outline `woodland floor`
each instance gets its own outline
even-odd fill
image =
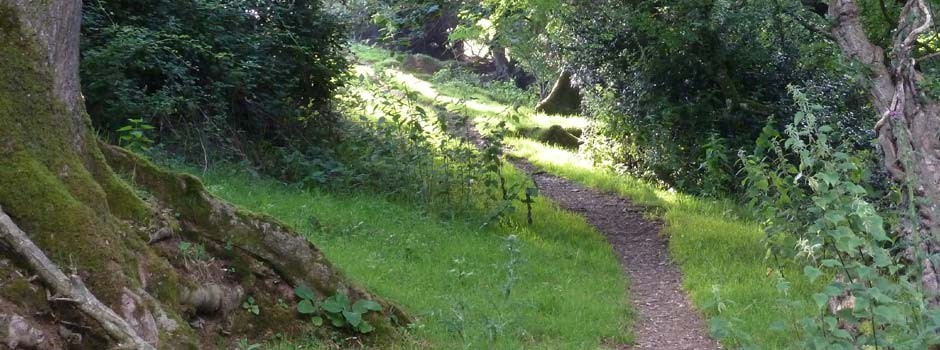
[[[623,346],[619,348],[680,350],[691,349],[719,349],[719,345],[707,335],[706,327],[701,315],[695,310],[681,287],[681,274],[669,257],[667,240],[660,234],[661,224],[644,216],[644,209],[617,195],[603,193],[576,184],[566,179],[548,174],[522,159],[513,159],[513,163],[531,176],[538,186],[542,194],[550,198],[565,209],[582,215],[607,237],[632,282],[630,292],[633,305],[638,315],[635,323],[636,343],[632,346]]]

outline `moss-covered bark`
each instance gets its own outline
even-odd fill
[[[292,303],[292,287],[304,284],[325,296],[343,292],[357,298],[373,298],[368,293],[345,282],[312,244],[284,225],[238,209],[208,194],[198,179],[160,169],[120,149],[97,144],[79,94],[77,76],[77,43],[80,3],[66,0],[0,0],[0,113],[0,207],[61,270],[78,276],[95,296],[130,324],[140,337],[162,348],[182,349],[226,346],[242,337],[256,338],[282,330],[289,334],[310,330],[291,309],[271,308],[269,318],[276,321],[260,327],[232,327],[232,320],[244,316],[238,299],[224,314],[202,315],[180,297],[210,281],[245,291],[238,296],[252,295],[260,302],[272,304],[279,299]],[[48,301],[41,297],[48,288],[41,280],[22,278],[31,274],[28,267],[12,250],[0,249],[0,306],[8,304],[16,307],[0,307],[0,315],[22,315],[39,330],[65,327],[67,331],[47,333],[45,346],[68,344],[81,348],[105,348],[115,340],[66,301]],[[175,245],[166,243],[183,239],[201,243],[210,249],[204,263],[196,270]],[[374,320],[387,335],[391,330],[388,315],[398,310],[388,306],[389,312]],[[135,188],[112,171],[111,164],[129,176]],[[195,321],[220,325],[195,329],[191,324]],[[239,273],[227,272],[237,264]]]
[[[580,112],[581,106],[581,99],[580,90],[573,85],[571,72],[566,70],[561,73],[556,81],[550,94],[537,105],[535,111],[551,115],[555,115],[576,114]]]

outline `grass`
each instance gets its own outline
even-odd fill
[[[274,216],[303,232],[351,279],[375,293],[404,306],[419,320],[402,348],[465,349],[595,349],[609,343],[629,343],[631,314],[625,291],[627,283],[609,243],[580,217],[564,211],[542,197],[534,205],[535,225],[522,224],[526,210],[519,210],[502,224],[481,227],[482,218],[460,218],[448,220],[426,214],[406,204],[391,202],[370,194],[337,195],[317,190],[305,190],[231,170],[215,169],[202,176],[209,189],[224,198],[248,209]],[[509,283],[509,237],[515,237],[522,259],[513,267],[519,279]],[[276,348],[300,349],[303,343]]]
[[[512,148],[513,155],[527,159],[547,172],[568,178],[589,187],[624,196],[659,213],[665,222],[665,233],[668,237],[670,253],[683,272],[683,286],[699,308],[719,302],[725,306],[720,315],[716,307],[703,310],[707,316],[731,320],[739,332],[747,335],[763,349],[777,349],[794,348],[796,339],[793,334],[770,330],[776,321],[792,322],[811,313],[812,309],[803,309],[782,311],[777,302],[782,296],[776,287],[777,279],[770,273],[769,264],[765,259],[766,251],[762,242],[763,234],[758,225],[738,217],[734,214],[739,210],[733,203],[699,198],[658,188],[640,180],[595,167],[587,160],[570,151],[552,147],[526,139],[512,139],[507,142]],[[781,272],[791,280],[790,296],[798,300],[809,300],[816,287],[803,278],[801,270],[793,264],[784,266]]]
[[[522,224],[521,210],[505,224],[483,228],[472,218],[443,219],[423,213],[405,204],[393,203],[370,195],[339,196],[317,191],[304,191],[267,181],[225,172],[208,175],[207,182],[221,195],[248,208],[276,216],[302,229],[352,279],[410,309],[420,320],[405,348],[584,349],[630,341],[630,311],[623,294],[626,282],[605,240],[579,217],[566,212],[541,198],[536,204],[536,224],[530,228]],[[586,186],[628,197],[664,220],[671,255],[683,272],[683,286],[697,307],[713,321],[730,320],[733,333],[750,339],[762,349],[794,348],[796,339],[793,334],[772,330],[774,322],[792,322],[813,312],[809,309],[782,308],[777,300],[784,297],[776,287],[778,271],[790,278],[789,298],[808,301],[814,289],[795,264],[786,264],[775,271],[766,260],[760,227],[736,214],[743,210],[732,202],[699,198],[667,190],[628,176],[616,174],[579,157],[577,153],[522,138],[507,139],[514,156],[526,158],[543,169]],[[514,110],[507,99],[487,93],[486,88],[460,75],[430,77],[400,72],[400,57],[383,50],[357,45],[352,48],[360,58],[362,72],[385,70],[399,87],[415,92],[427,104],[434,104],[471,117],[479,125],[506,120],[510,132],[523,137],[529,130],[558,126],[583,129],[590,122],[582,118],[542,116],[523,108]],[[518,236],[524,262],[517,267],[521,275],[508,299],[502,297],[507,280],[507,237]],[[734,339],[727,338],[724,345],[735,348]]]
[[[465,77],[456,82],[442,82],[397,72],[394,77],[406,87],[419,87],[417,91],[440,104],[451,105],[451,109],[471,117],[479,125],[506,120],[510,132],[520,137],[507,140],[514,156],[523,157],[550,173],[568,178],[586,186],[623,196],[651,209],[651,215],[660,216],[665,222],[664,234],[668,236],[670,253],[683,272],[683,286],[697,307],[713,321],[731,320],[734,333],[746,337],[763,349],[795,348],[797,339],[793,334],[772,330],[777,322],[791,323],[812,313],[812,309],[804,307],[784,307],[777,301],[784,297],[777,287],[777,272],[787,276],[790,282],[789,297],[796,300],[808,300],[817,288],[802,277],[802,273],[796,264],[784,264],[778,272],[766,258],[766,249],[762,241],[764,236],[759,226],[740,215],[744,210],[730,201],[706,199],[666,190],[632,177],[613,173],[582,158],[575,152],[550,146],[522,137],[531,135],[530,131],[558,124],[567,129],[582,129],[590,123],[583,118],[553,117],[533,114],[531,110],[522,109],[511,119],[507,117],[508,103],[483,97],[482,86],[473,86]],[[727,347],[736,347],[735,339],[729,338],[724,342]],[[463,106],[455,109],[453,105]]]

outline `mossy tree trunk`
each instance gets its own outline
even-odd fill
[[[37,269],[39,259],[28,259],[22,251],[23,244],[5,238],[0,246],[0,324],[15,324],[25,332],[0,334],[0,341],[9,347],[64,348],[105,348],[116,345],[138,348],[201,348],[224,347],[243,338],[257,339],[272,332],[296,334],[310,330],[293,309],[275,306],[282,301],[294,305],[293,287],[310,286],[321,297],[344,292],[354,300],[374,297],[344,280],[313,245],[283,224],[241,210],[207,193],[197,178],[165,171],[122,149],[98,143],[84,108],[78,77],[78,39],[81,20],[81,2],[72,0],[0,0],[0,117],[0,215],[3,238],[20,231],[39,249],[30,254],[48,258],[48,268],[69,274],[66,285]],[[99,301],[105,312],[118,316],[113,327],[86,305],[89,300],[69,297],[68,289],[85,284],[92,301]],[[396,308],[382,301],[385,312],[370,316],[382,335],[391,333],[390,316],[407,317]],[[260,316],[251,314],[239,307],[248,295],[262,308]],[[199,251],[184,249],[183,242],[199,247]],[[121,335],[120,327],[130,327],[134,333]]]
[[[536,107],[536,112],[539,112],[551,115],[560,114],[576,114],[580,112],[581,104],[581,99],[580,90],[573,85],[572,80],[572,73],[567,70],[563,70],[560,74],[548,96],[543,99]]]

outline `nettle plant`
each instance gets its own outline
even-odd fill
[[[340,293],[327,298],[322,303],[318,302],[315,293],[308,287],[301,286],[294,289],[295,294],[300,300],[297,306],[297,311],[302,314],[311,316],[311,322],[318,327],[324,325],[324,317],[335,327],[348,329],[363,334],[371,333],[375,328],[362,317],[369,312],[377,312],[382,310],[382,306],[374,301],[362,299],[351,304],[347,295]]]
[[[122,146],[136,153],[141,154],[150,150],[155,141],[146,135],[156,128],[147,123],[142,119],[128,119],[127,124],[115,131],[119,134],[119,138]]]
[[[778,264],[778,289],[783,296],[781,306],[785,310],[794,311],[810,304],[816,311],[813,316],[797,320],[780,320],[774,327],[799,335],[802,349],[923,349],[940,344],[940,311],[928,305],[917,263],[899,257],[898,252],[920,248],[901,246],[886,229],[886,217],[873,205],[870,193],[864,186],[864,160],[834,145],[834,128],[821,124],[818,116],[822,108],[811,103],[799,89],[791,87],[791,92],[799,110],[783,135],[765,131],[754,155],[742,157],[746,174],[745,184],[752,199],[766,220],[769,250],[774,259],[785,253],[803,264],[804,278],[821,286],[809,301],[786,298],[792,276],[783,276]],[[716,332],[725,335],[728,341],[754,349],[745,336],[728,330],[729,326]]]

